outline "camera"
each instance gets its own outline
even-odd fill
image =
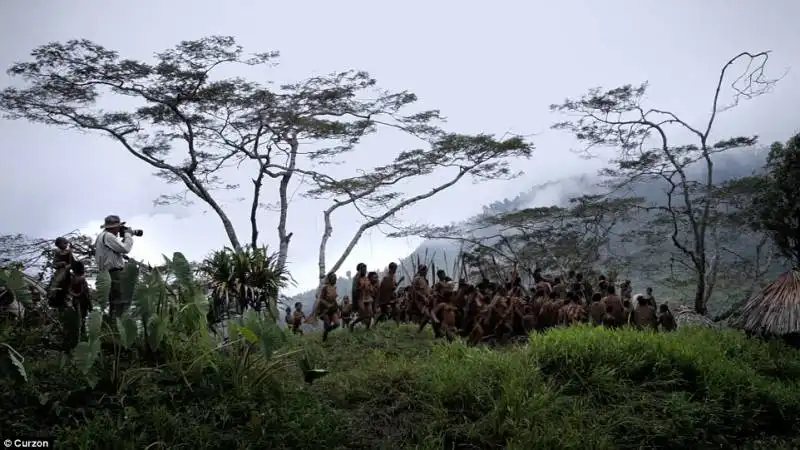
[[[143,236],[143,230],[139,229],[134,229],[128,226],[123,224],[120,228],[120,234],[124,235],[124,234],[129,232],[130,233],[134,236],[139,237]]]

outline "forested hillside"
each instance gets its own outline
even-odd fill
[[[648,226],[649,219],[645,213],[627,221],[618,223],[614,232],[608,236],[608,244],[603,248],[596,268],[600,270],[614,270],[620,278],[632,280],[636,291],[651,287],[660,295],[677,303],[690,303],[692,292],[691,280],[675,260],[673,246],[668,236],[642,236],[637,239],[630,238]],[[751,258],[759,258],[771,267],[762,269],[761,278],[768,278],[785,268],[782,259],[754,254],[760,238],[743,231],[731,245],[730,252],[720,256],[722,267],[718,287],[708,303],[712,315],[724,310],[747,295],[748,289],[741,284],[752,264]],[[512,198],[500,200],[484,206],[481,216],[490,216],[539,207],[547,207],[554,197],[558,199],[556,206],[568,206],[571,198],[603,191],[598,175],[585,175],[536,185]],[[400,258],[401,272],[408,279],[416,260],[423,260],[450,273],[456,268],[459,254],[468,244],[453,234],[444,239],[428,239],[411,254]],[[747,176],[760,169],[764,162],[765,152],[758,149],[745,149],[714,156],[714,176],[718,183]],[[658,204],[665,202],[666,183],[643,182],[632,185],[625,195],[642,197],[646,201]],[[487,238],[503,230],[501,226],[471,229],[471,237]],[[341,275],[338,290],[340,295],[348,295],[352,281],[347,273]],[[295,297],[309,307],[314,304],[314,291],[310,290]],[[702,177],[702,167],[696,166],[688,170],[691,177]],[[452,231],[477,218],[471,218],[463,223],[450,225]],[[544,266],[545,270],[556,268]],[[729,286],[738,281],[736,287]]]

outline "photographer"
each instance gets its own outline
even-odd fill
[[[98,271],[106,270],[110,273],[111,282],[109,298],[109,314],[112,319],[121,315],[131,305],[123,300],[121,294],[120,276],[128,255],[132,248],[134,235],[141,235],[141,232],[126,227],[124,222],[121,222],[120,217],[115,215],[110,215],[105,218],[102,230],[95,243],[95,257]]]

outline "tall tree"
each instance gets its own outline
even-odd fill
[[[285,264],[292,234],[287,228],[291,184],[297,171],[334,160],[354,147],[362,138],[385,125],[423,136],[439,131],[430,124],[439,117],[436,111],[400,113],[417,99],[409,92],[391,92],[376,88],[376,81],[365,72],[347,71],[308,79],[274,88],[237,78],[215,78],[217,70],[226,65],[271,67],[279,53],[272,52],[247,55],[232,37],[216,36],[185,42],[156,55],[153,63],[122,58],[118,53],[85,39],[46,44],[33,50],[31,61],[14,64],[7,73],[25,82],[24,88],[9,87],[0,92],[0,110],[8,117],[98,133],[110,137],[135,158],[157,169],[158,176],[185,189],[181,194],[161,196],[160,202],[191,202],[190,193],[216,212],[234,249],[242,250],[242,242],[217,192],[240,188],[224,178],[225,169],[249,163],[252,186],[250,220],[250,244],[255,247],[259,238],[258,211],[264,206],[261,197],[266,178],[277,181],[279,216],[278,220],[279,262]],[[114,99],[121,97],[127,107],[117,110],[109,109]]]
[[[566,100],[561,104],[551,106],[552,110],[571,115],[573,119],[555,124],[552,128],[570,132],[580,141],[586,144],[583,154],[593,156],[591,149],[597,146],[608,146],[618,150],[617,156],[611,160],[611,166],[601,172],[613,192],[619,192],[637,182],[664,182],[667,186],[664,200],[646,206],[646,210],[658,214],[656,220],[670,229],[668,238],[676,251],[674,258],[693,270],[695,283],[694,306],[699,313],[705,313],[707,302],[713,290],[716,258],[709,254],[708,239],[711,231],[712,195],[715,181],[713,154],[754,145],[758,138],[742,136],[712,142],[711,137],[719,113],[736,106],[741,99],[748,99],[768,92],[777,80],[765,77],[765,68],[770,52],[751,53],[742,52],[726,62],[720,71],[712,97],[710,113],[705,123],[700,127],[693,126],[672,112],[643,106],[647,83],[636,87],[628,85],[608,90],[595,88],[579,98]],[[740,64],[747,66],[730,83],[734,91],[732,103],[723,106],[721,95],[725,83],[731,81],[730,71]],[[702,165],[704,174],[699,182],[691,179],[687,172],[694,165]],[[673,132],[691,135],[694,143],[676,144]]]
[[[781,254],[792,262],[795,270],[800,270],[800,206],[800,147],[800,133],[787,140],[785,144],[778,142],[772,144],[765,167],[766,171],[764,175],[753,180],[761,187],[754,199],[751,206],[755,214],[754,224],[756,228],[765,232],[771,237]]]
[[[497,139],[489,135],[475,135],[448,134],[436,137],[428,149],[419,149],[403,152],[390,164],[377,167],[358,176],[339,180],[320,177],[316,178],[317,185],[306,194],[311,197],[330,199],[331,203],[323,212],[324,228],[320,241],[318,265],[320,280],[329,272],[337,272],[365,232],[387,221],[398,212],[419,202],[433,197],[469,177],[476,181],[512,179],[521,174],[511,170],[510,161],[514,158],[529,158],[534,146],[519,137]],[[364,221],[353,234],[344,250],[330,267],[327,266],[327,244],[333,232],[332,216],[335,211],[349,205],[361,214]],[[421,193],[408,195],[395,188],[400,182],[409,181],[414,185],[419,185],[415,178],[436,175],[436,181]]]

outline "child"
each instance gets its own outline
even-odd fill
[[[303,334],[303,332],[300,328],[301,325],[306,316],[302,310],[302,306],[303,306],[301,302],[295,302],[295,310],[293,314],[291,325],[292,325],[292,332],[295,334]]]
[[[48,302],[51,307],[60,308],[66,306],[67,289],[69,282],[70,270],[72,265],[75,261],[71,250],[69,241],[63,237],[58,237],[55,241],[56,248],[54,252],[53,261],[53,267],[55,271],[48,288]]]

